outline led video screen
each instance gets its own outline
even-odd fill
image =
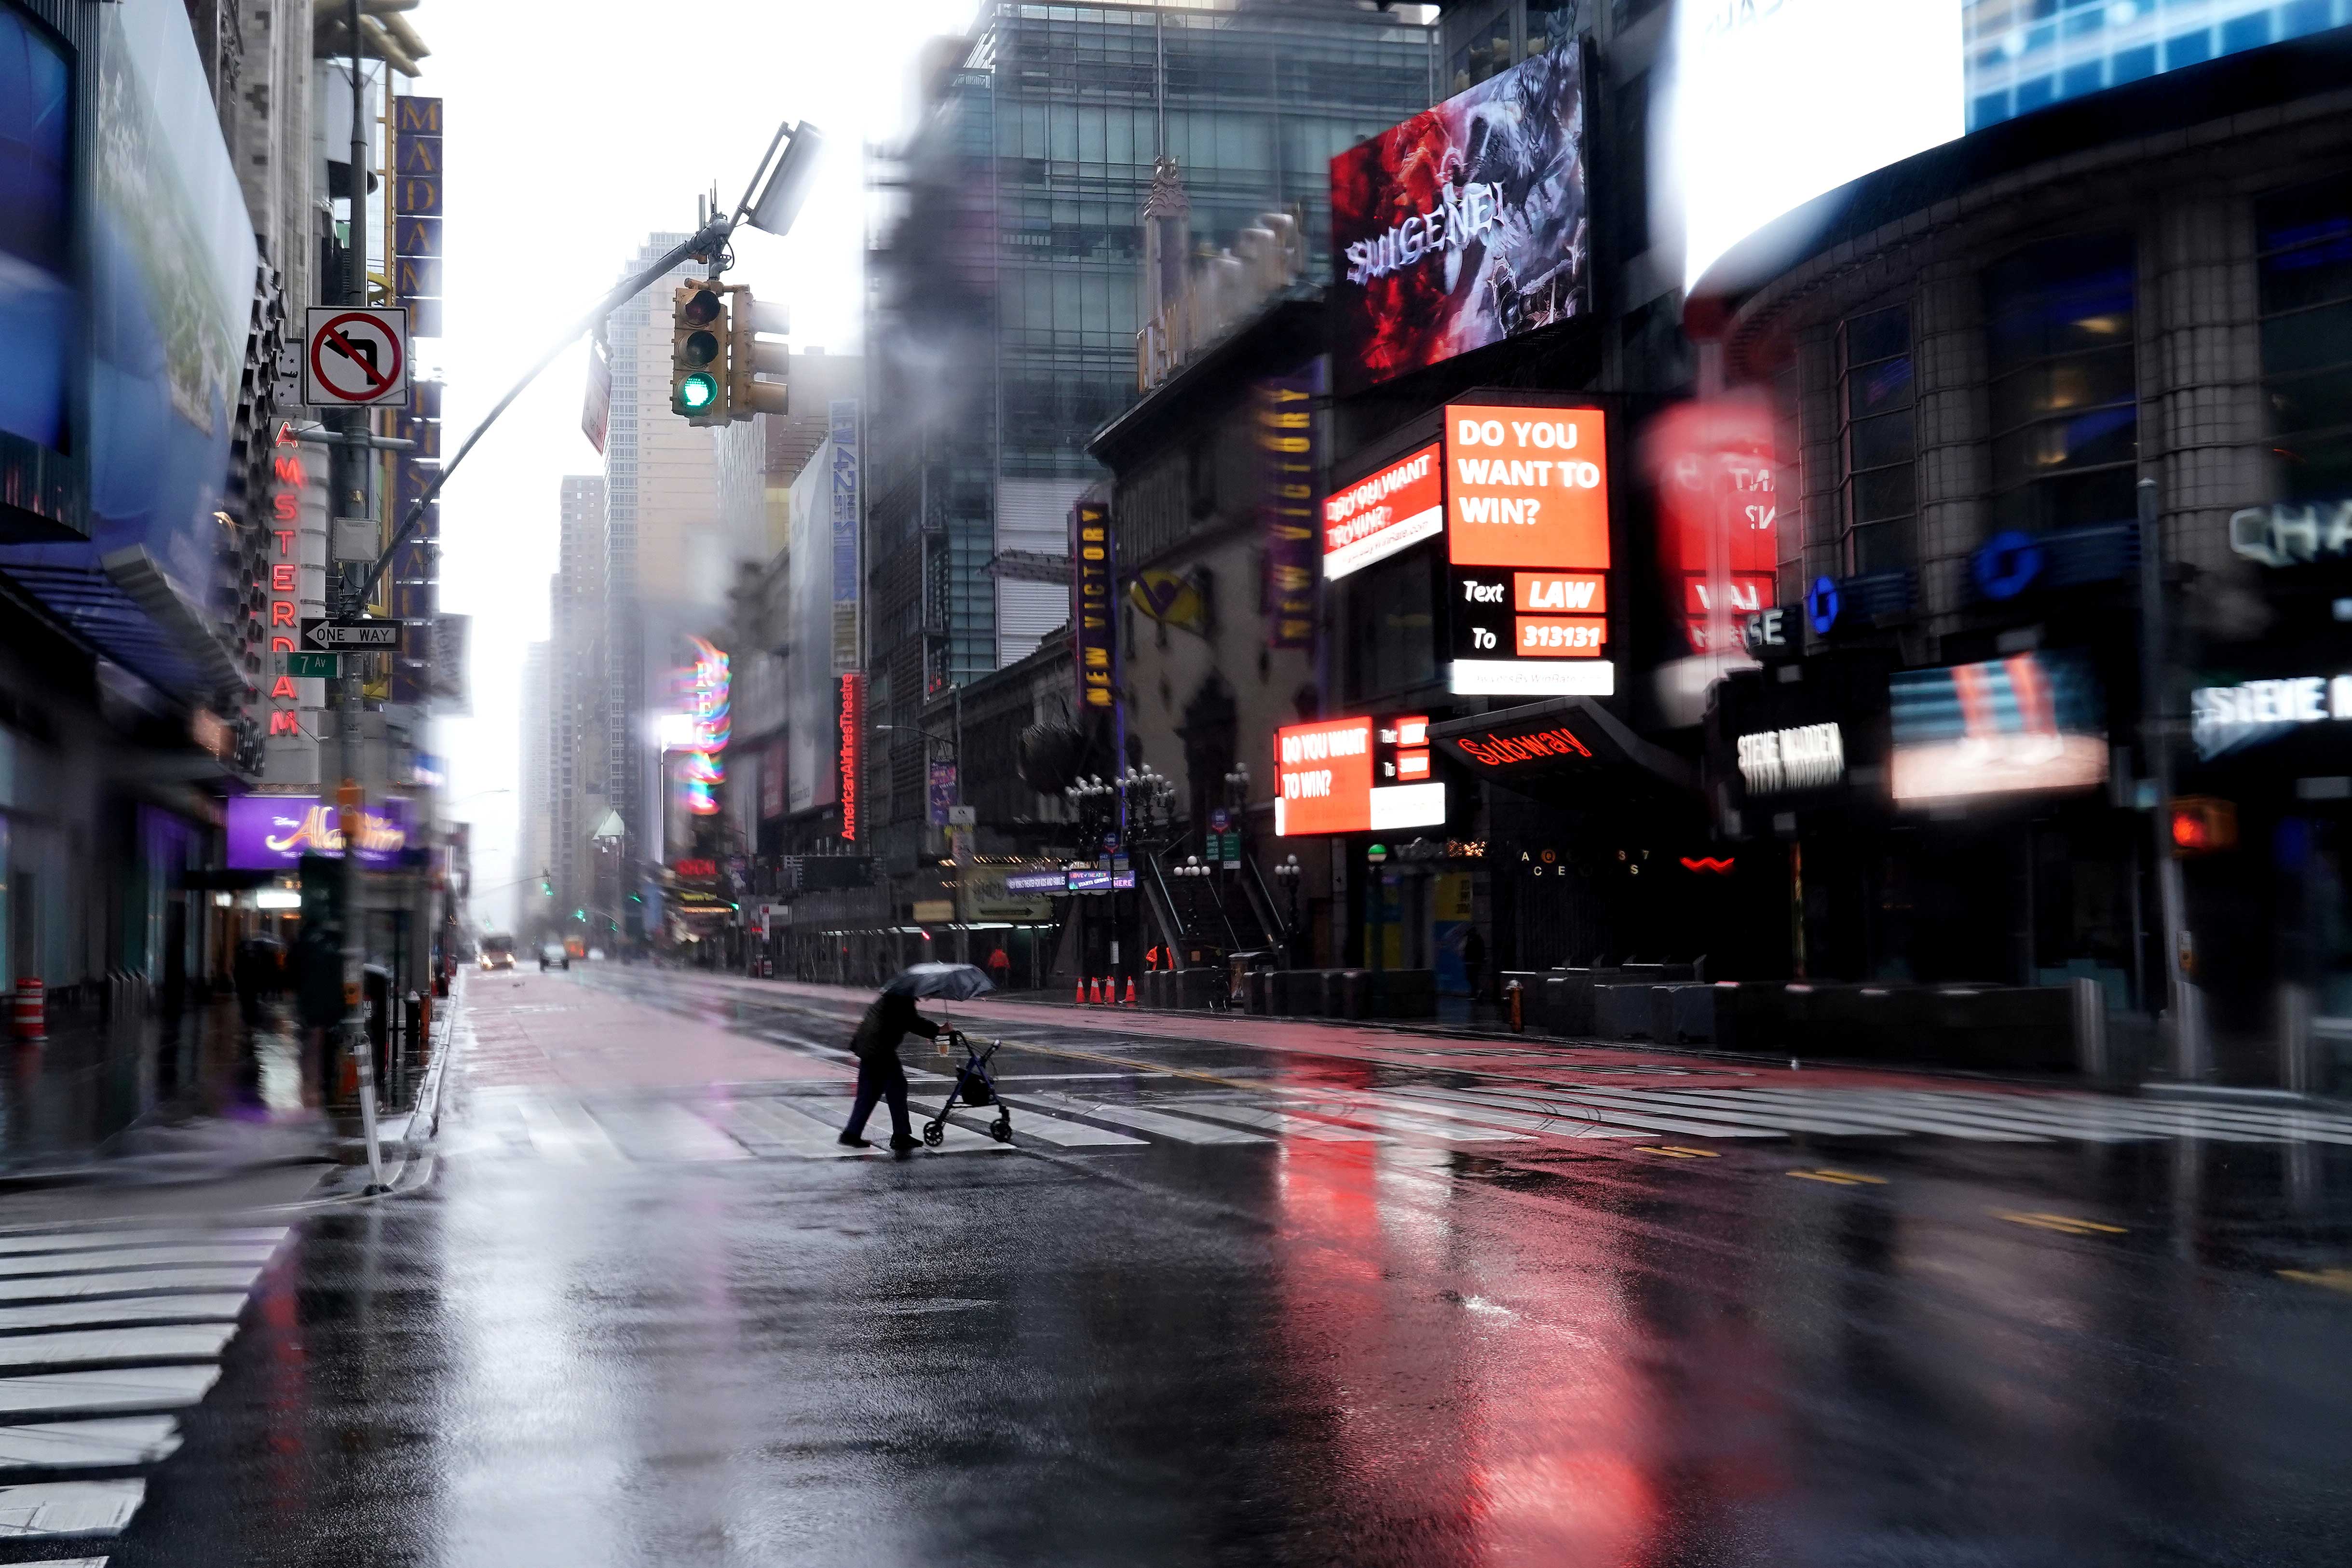
[[[1580,54],[1569,50],[1537,55],[1331,160],[1334,357],[1343,389],[1360,388],[1588,313],[1589,258],[1584,99]]]
[[[78,294],[71,277],[69,210],[72,171],[70,138],[73,118],[71,71],[61,45],[16,9],[0,4],[0,431],[54,450],[65,448],[68,376],[77,335]]]
[[[2000,660],[1894,674],[1889,681],[1892,728],[1891,791],[1897,803],[1914,804],[2095,788],[2106,781],[2109,765],[2101,691],[2088,659],[2077,652],[2022,652]]]
[[[1794,208],[1876,170],[1976,131],[2155,76],[2343,26],[2352,18],[2336,0],[1686,0],[1676,13],[1677,81],[1663,131],[1664,164],[1683,214],[1685,283],[1694,284],[1740,241]]]

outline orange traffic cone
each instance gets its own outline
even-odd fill
[[[1090,978],[1087,985],[1088,994],[1087,1000],[1089,1006],[1101,1006],[1100,984],[1098,978]]]
[[[1074,997],[1074,1005],[1086,1005],[1086,988],[1085,983],[1083,978],[1076,983]]]
[[[1138,1004],[1133,978],[1131,974],[1127,982],[1123,1006],[1132,1008]]]

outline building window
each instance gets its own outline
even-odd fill
[[[2341,175],[2263,197],[2255,206],[2263,365],[2281,498],[2293,501],[2352,499],[2352,175]]]
[[[1365,571],[1350,580],[1348,602],[1349,655],[1346,681],[1349,701],[1364,700],[1400,693],[1434,681],[1436,674],[1431,552],[1423,547]]]
[[[1916,502],[1916,440],[1911,329],[1908,306],[1897,306],[1847,319],[1839,329],[1841,444],[1844,463],[1843,514],[1845,570],[1856,573],[1906,567],[1915,560]]]
[[[1514,65],[1511,15],[1507,8],[1476,31],[1465,46],[1455,52],[1452,63],[1452,93],[1460,93]]]
[[[2134,248],[2128,235],[2073,236],[2035,246],[1993,266],[1985,278],[1991,389],[1993,528],[2025,531],[2128,520],[2136,517],[2137,420]]]

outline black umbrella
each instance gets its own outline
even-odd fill
[[[993,984],[976,966],[934,962],[914,965],[903,970],[883,988],[884,993],[919,998],[968,999],[996,989]]]

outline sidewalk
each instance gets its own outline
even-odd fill
[[[152,1016],[101,1020],[95,1006],[56,1008],[46,1042],[7,1041],[8,1071],[0,1083],[0,1186],[16,1186],[108,1176],[151,1182],[203,1179],[257,1166],[313,1163],[329,1159],[327,1120],[301,1108],[297,1049],[290,1029],[247,1032],[232,998],[205,998],[177,1019]]]

